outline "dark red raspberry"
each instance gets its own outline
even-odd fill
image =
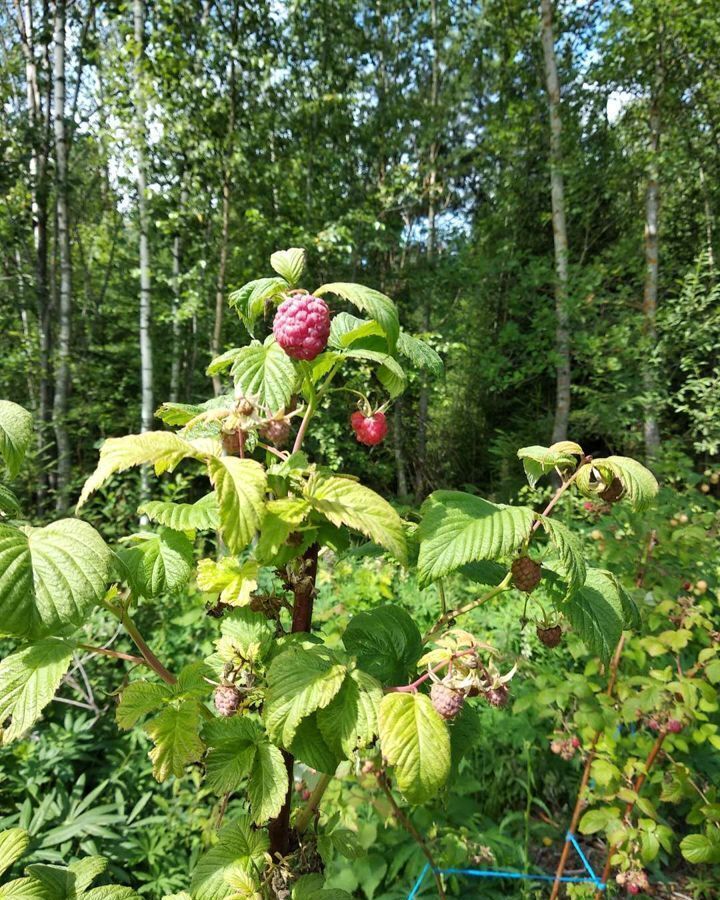
[[[274,418],[266,422],[259,430],[261,436],[269,443],[278,448],[282,448],[287,443],[290,432],[290,424],[285,418]]]
[[[430,692],[431,701],[435,709],[443,719],[452,719],[459,713],[463,706],[465,698],[463,693],[453,689],[444,684],[437,682],[432,685]]]
[[[536,632],[539,639],[544,645],[550,648],[555,648],[561,643],[562,637],[562,628],[558,625],[545,628],[539,626],[536,628]]]
[[[683,726],[682,722],[676,719],[670,719],[667,724],[667,728],[669,732],[674,733],[679,733],[683,730]]]
[[[624,486],[621,480],[617,477],[613,477],[613,478],[609,485],[600,493],[600,497],[606,502],[613,503],[621,499],[624,493]]]
[[[501,708],[507,705],[509,698],[509,690],[507,686],[502,684],[495,688],[489,688],[485,693],[485,698],[490,705],[497,708]]]
[[[385,437],[387,433],[387,422],[384,413],[377,412],[367,418],[361,411],[355,411],[351,417],[351,425],[355,433],[356,438],[359,442],[369,446],[373,446],[379,444]]]
[[[324,300],[310,295],[290,297],[280,304],[274,319],[273,330],[277,342],[290,357],[300,360],[312,360],[324,350],[330,333],[330,315],[328,307]]]
[[[511,568],[513,585],[519,590],[528,593],[532,592],[541,580],[541,566],[536,562],[527,556],[523,556],[513,561]]]
[[[240,703],[241,696],[239,691],[232,685],[219,685],[216,689],[214,695],[214,700],[215,706],[220,716],[226,717],[230,717],[236,714]]]
[[[580,739],[576,736],[575,735],[572,739],[572,745],[574,749],[578,749],[582,746],[581,743]]]

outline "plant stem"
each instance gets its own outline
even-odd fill
[[[448,623],[463,615],[481,605],[509,588],[512,575],[509,571],[501,583],[486,594],[478,598],[452,610],[448,611],[441,615],[435,624],[426,634],[422,641],[426,643],[440,630]]]
[[[177,680],[173,674],[167,670],[155,655],[144,640],[137,627],[125,609],[119,609],[109,603],[104,603],[105,607],[114,615],[117,617],[125,629],[140,651],[147,665],[166,683],[171,685],[176,683]]]
[[[395,817],[416,842],[427,859],[434,877],[441,900],[446,900],[446,895],[437,864],[425,840],[409,818],[399,806],[392,794],[387,778],[384,773],[380,773],[377,777],[379,784],[383,790],[393,810]]]
[[[466,655],[476,653],[476,648],[469,648],[465,650],[455,653],[448,659],[442,661],[422,675],[409,685],[392,687],[384,689],[386,693],[395,692],[416,693],[419,686],[427,680],[433,674],[445,667],[450,665],[453,661]]]
[[[303,571],[293,586],[294,600],[292,615],[292,633],[309,632],[311,628],[319,548],[318,544],[313,544],[303,555]],[[293,775],[294,759],[288,751],[282,750],[288,778],[288,788],[283,805],[277,817],[270,821],[268,828],[270,840],[270,852],[273,859],[287,856],[291,849],[290,819],[293,785]]]
[[[94,654],[98,654],[135,663],[136,664],[150,667],[149,664],[145,658],[136,656],[102,647],[97,647],[86,644],[79,644],[78,648]]]
[[[316,392],[312,382],[310,366],[304,367],[306,382],[307,381],[310,398],[293,446],[293,453],[298,452],[301,448],[310,420],[317,410],[320,401],[328,389],[330,384],[342,365],[342,361],[338,361],[333,366],[319,390]]]
[[[592,456],[586,456],[580,462],[574,473],[558,487],[555,493],[543,511],[541,515],[545,517],[549,516],[557,503],[570,486],[574,483],[583,465],[592,461]],[[532,526],[532,532],[537,531],[541,524],[541,520],[537,519]]]
[[[296,829],[299,834],[303,834],[306,830],[314,814],[318,807],[327,788],[332,780],[332,776],[327,774],[321,774],[319,779],[306,804],[298,815],[295,824]]]
[[[643,770],[636,779],[633,786],[633,791],[637,798],[645,782],[651,768],[661,750],[664,740],[668,732],[664,728],[658,735],[649,753],[644,765]],[[619,845],[614,843],[609,849],[601,877],[601,881],[606,884],[608,879],[612,863],[612,858]],[[631,814],[635,806],[637,800],[633,799],[626,804],[623,820],[627,820]],[[595,900],[602,900],[604,892],[598,889],[595,895]]]

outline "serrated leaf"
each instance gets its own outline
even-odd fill
[[[261,464],[253,460],[233,457],[211,458],[208,462],[209,475],[216,491],[220,513],[220,528],[221,534],[231,553],[239,553],[248,545],[261,526],[265,513],[265,494],[267,483],[266,474]]]
[[[332,283],[323,285],[314,292],[315,297],[328,293],[332,293],[347,300],[380,324],[388,341],[388,349],[392,354],[397,343],[400,330],[397,310],[395,305],[391,299],[377,290],[353,283]]]
[[[191,882],[191,894],[194,900],[225,900],[232,895],[233,891],[225,876],[237,867],[247,872],[262,871],[265,861],[265,854],[269,847],[269,841],[265,832],[253,830],[249,817],[243,816],[224,826],[220,831],[216,845],[200,858],[193,872]]]
[[[139,465],[152,464],[157,475],[173,470],[184,458],[202,459],[205,454],[190,442],[171,432],[159,431],[106,439],[100,450],[100,457],[96,470],[85,483],[76,510],[80,509],[92,493],[105,483],[113,474]]]
[[[193,565],[193,545],[184,533],[162,526],[156,535],[145,535],[136,543],[117,552],[127,572],[128,582],[134,594],[141,597],[156,597],[162,594],[174,594],[184,588],[191,576]]]
[[[573,532],[560,522],[554,519],[539,515],[538,518],[556,550],[558,555],[559,564],[558,568],[567,583],[568,592],[573,592],[582,587],[586,578],[586,566],[582,550],[582,544]]]
[[[82,900],[139,900],[139,895],[131,888],[123,886],[112,885],[100,886],[93,888],[82,895]]]
[[[379,706],[383,696],[382,687],[378,681],[366,673],[359,670],[352,670],[344,680],[338,693],[329,705],[317,712],[317,724],[325,740],[336,754],[352,758],[355,750],[363,748],[370,744],[377,731],[377,718]]]
[[[578,444],[568,441],[564,441],[553,444],[550,448],[536,445],[521,448],[516,454],[522,461],[529,484],[534,487],[542,476],[552,472],[556,467],[562,470],[575,467],[578,461],[576,457],[583,457],[583,450]]]
[[[0,661],[0,734],[4,745],[21,736],[37,721],[43,710],[54,696],[69,666],[73,654],[74,644],[57,638],[46,638],[7,656]],[[1,725],[9,719],[10,723],[4,730]]]
[[[262,824],[278,816],[283,805],[289,785],[287,769],[281,750],[266,739],[258,740],[247,790],[251,808],[253,821],[257,824]]]
[[[328,705],[340,689],[347,670],[345,666],[337,663],[333,655],[321,648],[309,650],[296,646],[291,646],[273,659],[267,674],[267,687],[264,710],[264,720],[270,739],[287,748],[291,745],[300,722],[317,710]]]
[[[4,884],[0,885],[0,900],[55,900],[41,882],[29,877],[25,877],[12,880]]]
[[[388,502],[370,489],[348,478],[318,474],[310,478],[305,491],[305,497],[313,508],[324,515],[335,526],[345,525],[362,533],[390,551],[404,565],[407,559],[407,547],[401,518]]]
[[[231,370],[237,391],[271,415],[286,409],[298,383],[298,375],[292,360],[277,343],[271,335],[263,345],[256,341],[239,350]]]
[[[133,728],[141,718],[161,708],[173,695],[172,689],[164,684],[150,682],[143,680],[138,680],[129,683],[122,691],[116,711],[116,720],[119,726],[124,729]]]
[[[339,350],[343,350],[350,346],[356,341],[373,336],[384,337],[384,331],[376,321],[359,318],[345,312],[340,312],[332,318],[330,334],[328,342],[329,347]]]
[[[613,818],[614,811],[606,809],[599,809],[595,810],[589,810],[584,813],[579,823],[579,829],[582,834],[593,834],[604,830],[609,821]]]
[[[244,778],[249,775],[256,755],[258,741],[262,735],[262,731],[254,721],[245,717],[236,716],[230,719],[219,719],[204,728],[203,737],[210,747],[206,761],[206,778],[208,786],[220,795],[237,789]]]
[[[15,827],[0,832],[0,876],[9,869],[26,851],[30,842],[30,835],[25,829]]]
[[[442,375],[444,367],[442,359],[432,347],[424,341],[401,330],[398,338],[397,349],[400,354],[408,358],[417,368],[426,370],[436,377]]]
[[[0,514],[13,517],[19,515],[20,511],[20,505],[18,499],[12,490],[4,484],[0,483]]]
[[[422,653],[422,637],[412,618],[402,608],[392,605],[387,605],[354,615],[343,634],[343,643],[348,652],[357,657],[359,667],[386,685],[403,685],[414,671],[418,660]]]
[[[595,497],[603,491],[605,487],[611,483],[614,477],[619,478],[624,488],[623,499],[627,499],[636,511],[642,511],[649,507],[658,491],[659,487],[654,475],[644,466],[631,458],[612,456],[611,457],[594,459],[592,463],[585,464],[578,471],[576,482],[579,491],[586,496]]]
[[[497,505],[474,495],[455,491],[437,491],[429,496],[422,506],[423,517],[418,532],[420,543],[418,563],[419,582],[423,586],[474,560],[495,559],[509,555],[523,544],[530,534],[535,514],[530,508]]]
[[[33,424],[32,414],[19,405],[9,400],[0,400],[0,455],[3,459],[10,477],[14,478],[19,471],[32,438]]]
[[[407,377],[401,365],[390,354],[361,348],[350,347],[342,354],[348,358],[377,363],[381,367],[378,371],[378,377],[394,398],[405,390],[407,382]],[[384,371],[384,375],[380,374]]]
[[[215,494],[211,492],[194,503],[177,503],[166,501],[149,501],[141,505],[138,509],[138,514],[147,516],[149,520],[168,527],[177,531],[202,530],[213,530],[218,527],[219,517],[219,511]]]
[[[597,654],[605,664],[609,663],[615,648],[622,634],[624,623],[623,607],[617,588],[611,579],[602,570],[588,569],[584,586],[566,598],[562,605],[562,610],[571,623],[574,629],[592,652]]]
[[[112,554],[98,533],[89,524],[77,519],[63,519],[42,528],[24,527],[20,529],[0,524],[0,633],[19,635],[41,635],[68,624],[83,625],[89,609],[103,598],[110,575]]]
[[[240,660],[256,663],[263,659],[272,647],[275,640],[275,624],[261,613],[245,608],[238,608],[223,617],[220,628],[221,636],[215,643],[219,656],[223,661],[236,663]]]
[[[164,782],[171,774],[181,778],[187,765],[200,759],[205,748],[199,734],[201,722],[200,707],[196,701],[185,701],[176,706],[167,706],[154,718],[147,723],[143,729],[156,744],[149,754],[153,764],[153,775],[160,782]]]
[[[437,793],[446,781],[450,770],[450,742],[448,730],[443,720],[435,710],[429,697],[425,694],[393,692],[384,696],[380,706],[379,719],[379,733],[382,752],[394,769],[398,787],[410,803],[424,803]]]
[[[271,267],[292,287],[298,284],[305,268],[305,250],[301,248],[288,248],[290,249],[275,252],[271,255],[270,260]]]
[[[333,775],[343,758],[343,754],[334,750],[326,740],[319,728],[317,721],[317,713],[306,717],[300,722],[289,749],[290,754],[297,760],[321,773]]]
[[[716,863],[720,862],[720,841],[716,840],[711,840],[706,834],[689,834],[684,837],[680,843],[680,849],[683,857],[693,864],[712,863]]]
[[[258,563],[251,559],[240,564],[234,557],[224,557],[217,561],[209,558],[200,560],[198,564],[197,577],[197,585],[202,592],[219,593],[221,602],[234,606],[244,606],[250,602],[252,592],[256,589],[259,569]]]
[[[289,286],[283,278],[277,277],[265,277],[248,282],[239,289],[231,293],[229,297],[229,306],[234,307],[246,328],[252,334],[255,323],[263,313],[266,301],[279,299]]]
[[[105,857],[99,856],[88,856],[70,863],[68,870],[74,875],[74,886],[75,892],[79,895],[84,893],[89,887],[93,880],[107,869],[108,865],[108,861]]]

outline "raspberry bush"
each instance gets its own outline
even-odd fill
[[[83,488],[77,511],[114,475],[135,466],[152,466],[157,477],[181,467],[207,478],[207,493],[192,505],[147,499],[137,512],[145,519],[141,531],[111,549],[95,529],[78,517],[35,529],[21,519],[8,487],[0,493],[6,515],[0,526],[0,622],[19,647],[0,663],[0,716],[3,743],[25,734],[52,698],[78,647],[117,656],[118,667],[133,666],[130,677],[118,675],[118,727],[142,730],[153,744],[150,754],[158,781],[199,771],[223,812],[230,796],[242,798],[245,812],[225,822],[190,876],[186,897],[201,900],[266,896],[314,897],[322,888],[324,863],[334,855],[358,853],[355,835],[321,810],[324,792],[337,772],[373,772],[401,821],[408,822],[398,803],[422,804],[441,792],[450,772],[455,731],[469,704],[507,707],[517,664],[460,627],[463,615],[516,589],[524,593],[527,614],[545,631],[571,629],[606,666],[626,629],[639,626],[636,605],[612,572],[589,566],[581,539],[552,514],[571,488],[593,500],[645,510],[658,489],[653,475],[636,461],[618,456],[592,460],[575,442],[519,450],[530,484],[554,472],[560,484],[543,511],[500,504],[460,491],[435,491],[407,521],[387,501],[357,480],[314,462],[307,453],[313,425],[330,404],[343,404],[358,441],[372,447],[387,433],[384,410],[407,386],[406,364],[439,376],[442,362],[430,346],[401,329],[395,304],[381,292],[361,285],[337,282],[306,290],[304,251],[293,249],[272,254],[273,274],[240,287],[229,299],[252,339],[212,361],[207,374],[232,378],[228,392],[197,406],[163,403],[157,415],[168,428],[104,441],[96,469]],[[339,643],[312,631],[317,572],[326,555],[348,551],[383,553],[429,589],[457,570],[478,583],[478,598],[456,609],[446,609],[441,588],[436,620],[424,636],[410,615],[397,604],[384,604],[352,618]],[[210,612],[217,627],[214,653],[178,671],[154,652],[135,624],[134,610],[179,596],[191,579],[215,599]],[[1,405],[0,450],[13,476],[32,437],[32,417],[13,403]],[[95,646],[86,629],[87,613],[96,606],[115,619],[137,646],[136,656]],[[195,559],[200,535],[219,535],[218,552]],[[367,379],[362,393],[339,383],[342,377]],[[352,396],[361,393],[361,408],[351,414]]]

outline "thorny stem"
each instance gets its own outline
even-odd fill
[[[86,644],[79,644],[78,648],[94,654],[98,654],[131,662],[138,665],[149,666],[149,664],[145,658],[136,656],[102,647],[97,647]]]
[[[589,782],[590,770],[596,754],[596,747],[602,732],[598,729],[594,736],[587,757],[583,771],[570,823],[568,829],[569,833],[574,834],[576,830],[583,807],[584,793]],[[636,588],[641,588],[644,582],[648,565],[657,542],[657,532],[653,529],[650,534],[642,559],[635,583]],[[617,678],[620,660],[624,648],[625,638],[623,633],[618,643],[610,665],[608,682],[606,693],[608,697],[612,696]],[[570,843],[566,841],[563,848],[556,872],[550,899],[554,900],[558,897],[560,886],[560,880],[565,869],[570,848]]]
[[[326,790],[332,780],[332,776],[327,774],[322,774],[305,805],[298,815],[296,821],[296,829],[299,834],[303,834],[306,830],[321,801]]]
[[[651,768],[661,750],[664,741],[668,732],[664,728],[659,734],[652,747],[645,762],[643,769],[636,779],[633,785],[633,791],[635,798],[629,801],[626,806],[623,817],[626,821],[631,814],[635,806],[637,797],[645,782]],[[612,863],[612,858],[618,848],[619,844],[614,844],[609,848],[601,879],[603,884],[607,883]],[[595,900],[602,900],[604,895],[602,891],[598,889],[595,895]]]
[[[378,773],[377,778],[378,782],[385,794],[393,810],[395,817],[416,842],[427,859],[434,877],[441,900],[447,900],[441,876],[436,862],[425,840],[409,818],[399,806],[393,796],[385,773]]]
[[[545,517],[549,516],[555,506],[566,491],[575,481],[582,467],[586,464],[592,461],[592,456],[585,456],[580,462],[571,476],[558,487],[555,493],[543,511],[541,515]],[[541,524],[541,519],[537,519],[532,526],[532,532],[537,531]]]
[[[105,607],[114,615],[117,617],[125,629],[140,651],[147,665],[166,683],[171,685],[175,684],[177,680],[173,674],[167,670],[155,655],[145,641],[139,631],[137,627],[125,609],[119,609],[110,603],[104,603]]]
[[[512,575],[509,571],[502,582],[486,594],[478,598],[452,610],[448,611],[441,615],[435,624],[426,634],[422,641],[426,643],[439,631],[447,624],[488,601],[509,588]]]
[[[443,668],[451,665],[454,660],[470,654],[474,654],[478,651],[474,647],[453,654],[449,659],[442,661],[419,677],[411,684],[402,686],[390,687],[385,689],[385,693],[397,692],[412,693],[416,693],[419,686],[427,680],[433,674]]]

